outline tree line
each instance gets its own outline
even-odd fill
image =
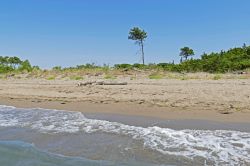
[[[209,53],[211,54],[203,53],[199,59],[187,58],[193,55],[193,53],[192,49],[184,49],[180,49],[180,54],[181,58],[180,63],[176,64],[173,62],[165,63],[151,64],[145,65],[136,63],[131,65],[132,64],[118,64],[114,65],[115,68],[120,69],[131,69],[135,68],[140,69],[161,69],[166,71],[179,72],[199,72],[220,73],[224,73],[228,72],[241,71],[246,69],[250,69],[250,46],[243,45],[245,46],[241,47],[232,48],[226,51],[222,51],[215,53],[216,52]],[[182,50],[190,50],[185,53],[186,52]]]
[[[194,58],[189,59],[187,58],[194,55],[194,50],[188,47],[184,47],[180,49],[180,54],[181,58],[179,64],[171,63],[160,63],[156,65],[149,65],[152,67],[160,67],[166,70],[178,72],[208,72],[212,73],[217,72],[223,73],[228,72],[250,68],[250,46],[246,46],[244,43],[243,47],[233,48],[226,51],[222,51],[218,53],[212,53],[208,54],[206,53],[202,54],[200,59],[192,59]],[[142,65],[136,64],[135,65],[121,64],[115,65],[116,68],[133,67],[150,67],[145,65],[144,58],[144,42],[147,37],[147,33],[143,30],[137,27],[135,27],[130,30],[128,39],[136,41],[135,44],[137,44],[141,47],[142,61]]]
[[[26,60],[22,61],[19,57],[13,56],[15,57],[4,56],[0,56],[0,73],[5,73],[15,71],[26,71],[30,72],[34,67],[33,68],[28,60]]]
[[[236,71],[240,70],[244,70],[248,68],[250,68],[250,46],[246,46],[244,43],[243,47],[233,48],[230,49],[226,51],[221,51],[217,53],[212,52],[214,53],[206,54],[208,53],[203,53],[199,59],[191,59],[184,61],[179,64],[173,65],[170,69],[178,71],[195,72],[201,71],[204,72],[208,72],[212,73],[217,72],[222,73]],[[163,68],[168,68],[168,65],[163,65]]]
[[[226,51],[214,52],[209,54],[203,53],[199,59],[188,58],[195,54],[192,48],[184,47],[180,49],[181,62],[177,64],[173,62],[165,63],[159,63],[157,64],[153,63],[145,65],[146,64],[141,64],[137,63],[133,64],[116,64],[112,67],[107,65],[99,66],[93,63],[91,64],[79,65],[75,67],[66,68],[62,68],[59,66],[54,67],[53,70],[61,70],[74,69],[78,70],[91,69],[97,69],[109,70],[110,68],[126,70],[141,69],[141,70],[148,69],[153,69],[169,71],[176,72],[199,72],[220,73],[231,72],[235,71],[244,70],[250,68],[250,46],[246,46],[245,44],[241,47],[232,48]],[[0,56],[0,73],[5,73],[15,71],[26,71],[31,72],[34,68],[39,69],[35,66],[31,66],[30,62],[27,60],[22,61],[17,57],[4,57]]]
[[[184,47],[180,49],[180,63],[173,63],[175,62],[167,63],[151,64],[145,65],[144,52],[144,42],[148,36],[145,31],[137,27],[130,29],[128,39],[135,41],[135,44],[139,45],[141,52],[142,64],[137,63],[133,64],[117,64],[112,68],[119,69],[160,69],[168,71],[179,72],[199,72],[222,73],[235,71],[240,70],[244,70],[250,67],[250,47],[245,44],[241,47],[232,48],[226,51],[221,51],[217,53],[213,52],[209,54],[203,53],[200,58],[196,59],[190,58],[195,54],[193,49],[188,47]],[[0,73],[5,73],[15,71],[32,71],[34,68],[39,69],[37,66],[33,67],[27,59],[23,61],[17,57],[0,56]],[[94,64],[87,64],[83,65],[79,65],[75,67],[65,68],[65,70],[70,69],[79,69],[77,70],[86,69],[92,69],[101,68],[107,70],[110,68],[108,65],[99,66]],[[52,69],[55,70],[64,70],[59,66],[57,66]]]

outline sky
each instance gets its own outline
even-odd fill
[[[107,64],[112,65],[118,63],[141,63],[139,48],[134,42],[128,39],[128,33],[131,28],[135,27],[139,27],[143,29],[148,33],[148,37],[145,42],[145,63],[173,62],[173,59],[176,63],[180,61],[179,53],[180,48],[186,46],[191,47],[195,52],[195,58],[199,58],[203,52],[209,53],[243,45],[243,43],[250,45],[250,12],[249,8],[250,4],[250,0],[14,0],[0,0],[0,56],[17,56],[23,59],[28,59],[34,65],[38,65],[43,68],[50,68],[54,66],[61,66],[65,67],[78,65],[88,63],[95,63],[99,65]]]

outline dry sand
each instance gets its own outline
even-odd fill
[[[131,80],[126,78],[120,78],[114,81],[122,82],[126,81],[129,85],[101,85],[77,86],[77,83],[88,81],[88,80],[81,81],[61,80],[23,79],[14,79],[0,80],[0,104],[5,105],[10,105],[20,107],[36,107],[77,111],[88,113],[107,113],[138,116],[152,117],[164,119],[194,119],[209,120],[225,122],[250,122],[250,79],[220,80],[185,80],[163,79],[158,80],[142,79]]]

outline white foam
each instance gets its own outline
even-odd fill
[[[41,132],[58,133],[70,133],[83,132],[87,133],[102,132],[113,134],[125,135],[137,140],[143,141],[145,148],[150,148],[164,154],[179,156],[183,156],[192,159],[196,157],[201,157],[207,160],[215,163],[215,165],[231,165],[250,164],[250,133],[235,131],[215,130],[217,131],[201,130],[174,130],[166,128],[162,128],[155,126],[146,128],[126,125],[120,123],[101,120],[87,119],[81,112],[72,112],[55,110],[35,109],[19,109],[12,107],[0,106],[0,127],[21,127],[30,128]]]

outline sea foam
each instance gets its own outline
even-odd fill
[[[14,107],[0,106],[0,127],[18,127],[27,128],[46,133],[76,133],[80,132],[89,133],[95,133],[99,132],[127,136],[143,142],[144,148],[148,148],[163,154],[184,157],[191,159],[199,157],[207,161],[214,163],[214,165],[245,165],[250,164],[250,133],[237,131],[215,130],[176,130],[154,126],[145,128],[146,127],[132,126],[123,124],[116,122],[111,122],[103,120],[89,119],[79,112],[75,112],[43,109],[38,108],[36,109],[19,109]]]

